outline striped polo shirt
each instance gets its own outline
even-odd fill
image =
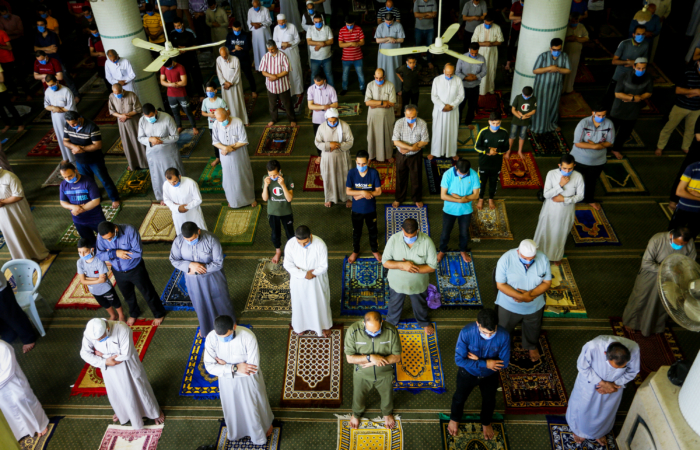
[[[339,42],[358,42],[365,39],[363,31],[359,25],[355,25],[351,31],[345,26],[340,29],[339,34]],[[343,61],[352,61],[361,60],[363,56],[361,47],[347,47],[343,49],[342,58]]]
[[[700,193],[700,162],[695,162],[688,166],[681,177],[681,181],[684,181],[688,183],[688,190],[691,190],[697,193]],[[692,200],[684,198],[680,198],[677,208],[683,210],[696,213],[700,213],[700,200]]]
[[[288,72],[290,68],[289,62],[287,57],[279,48],[275,54],[268,52],[264,55],[260,63],[259,70],[264,71],[270,74],[277,74],[283,72]],[[290,89],[289,77],[288,75],[271,82],[267,77],[265,82],[268,90],[274,94],[279,94]]]
[[[700,75],[697,69],[697,65],[695,65],[693,69],[686,70],[682,81],[676,86],[687,89],[696,89],[700,88]],[[700,97],[689,98],[684,95],[677,95],[675,103],[678,107],[689,110],[694,111],[700,110]]]

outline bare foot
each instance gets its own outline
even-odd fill
[[[455,156],[451,158],[455,161],[459,160],[460,157],[456,155]]]
[[[81,101],[80,97],[75,97],[75,103],[77,104]]]
[[[356,253],[354,251],[348,259],[349,264],[350,263],[354,263],[357,259],[359,257],[359,253]]]
[[[279,261],[281,257],[281,249],[276,249],[275,255],[274,256],[271,260],[271,261],[273,264],[277,264]]]
[[[48,430],[48,428],[47,426],[44,430],[38,433],[37,433],[39,438],[40,437],[41,437],[47,434]]]
[[[627,333],[632,334],[637,330],[635,330],[625,325],[623,325],[623,327]]]
[[[20,132],[25,130],[25,126],[21,125],[19,126],[17,131]],[[687,151],[686,152],[687,154]]]
[[[613,150],[612,153],[615,157],[616,159],[620,160],[624,158],[624,155],[617,151]]]
[[[125,323],[126,322],[126,318],[125,317],[121,312],[118,316],[118,320]]]
[[[200,338],[204,338],[204,336],[202,336],[201,330],[198,330],[198,337]]]
[[[252,93],[252,98],[257,98],[258,96],[259,95],[255,92]]]
[[[471,125],[467,125],[467,128],[473,131],[475,131],[476,128],[475,125],[469,124]]]
[[[166,206],[164,200],[161,200],[160,203],[161,206]]]
[[[423,202],[417,202],[415,203],[417,207],[422,208],[424,206]]]
[[[451,436],[456,436],[459,432],[459,424],[457,421],[451,420],[450,421],[447,428],[448,432]]]
[[[270,425],[270,426],[266,433],[266,437],[268,437],[272,434],[273,430],[273,425]]]
[[[164,414],[161,409],[159,417],[155,419],[155,423],[158,425],[160,425],[164,423],[165,418]]]
[[[346,203],[346,208],[351,208],[352,206],[352,200],[347,200]]]
[[[397,201],[395,201],[392,203],[392,207],[394,208],[398,208],[400,205],[401,204]]]
[[[493,439],[495,435],[493,429],[491,425],[482,425],[482,429],[483,435],[485,440],[489,440]]]
[[[600,211],[601,208],[599,203],[590,203],[588,204],[596,210],[596,211]]]
[[[10,127],[11,126],[5,126],[1,131],[0,129],[0,133],[4,133],[8,131]]]
[[[31,344],[27,344],[23,345],[23,353],[25,353],[25,354],[32,350],[35,346],[35,343],[29,343]]]
[[[317,157],[316,157],[314,161],[316,165],[320,165],[321,159],[321,157],[319,156]]]
[[[538,349],[532,349],[534,350],[529,350],[529,355],[532,362],[537,362],[541,357],[540,353],[539,353]]]
[[[494,200],[493,199],[489,199],[489,209],[496,209],[496,205]]]
[[[659,148],[657,148],[654,153],[655,153],[656,156],[662,156],[663,152],[663,149]]]
[[[135,322],[138,319],[134,317],[130,317],[127,321],[126,323],[128,326],[132,326]]]
[[[674,211],[675,211],[676,207],[677,207],[677,203],[672,201],[670,202],[669,202],[668,206],[667,206],[669,210]]]
[[[267,127],[271,127],[276,123],[272,121],[271,121],[269,123],[268,121]]]
[[[382,260],[382,254],[378,252],[372,252],[373,255],[378,262],[381,262]]]
[[[574,438],[574,441],[578,444],[579,444],[583,443],[586,439],[579,436],[575,434],[573,434]]]
[[[322,330],[323,337],[328,338],[331,336],[331,330],[327,329],[329,330]]]
[[[116,200],[118,201],[113,201],[112,203],[112,207],[113,209],[117,209],[120,206],[121,202],[120,200]]]
[[[257,201],[253,201],[253,202],[250,206],[253,208],[257,207],[258,204]]]
[[[117,423],[119,420],[116,414],[114,414],[112,419],[114,423]]]
[[[181,133],[183,129],[182,127],[178,127],[177,129],[177,133],[179,134]]]
[[[561,265],[561,261],[552,261],[552,262],[555,266],[559,266]]]
[[[431,325],[427,325],[429,326],[423,327],[423,328],[426,334],[427,335],[429,336],[434,334],[435,332],[434,327]]]
[[[302,336],[306,334],[306,331],[299,333],[294,332],[296,331],[292,331],[293,334],[297,336]]]
[[[437,254],[437,262],[440,263],[444,257],[445,255],[445,253],[441,251]]]
[[[561,131],[561,127],[558,127],[557,125],[556,130],[557,132]]]
[[[325,207],[330,208],[332,206],[332,202],[325,202],[324,205]]]
[[[477,203],[477,208],[478,210],[482,210],[483,208],[483,199],[479,199],[479,201]]]
[[[400,91],[396,94],[399,96],[402,96],[402,91]]]
[[[432,63],[428,63],[429,70],[430,68],[431,70],[434,69],[434,65]]]
[[[682,149],[682,150],[686,155],[689,151],[689,149]]]
[[[292,122],[290,123],[291,127],[297,127],[297,122]]]
[[[351,429],[358,429],[360,421],[358,417],[352,416],[352,417],[349,424]]]
[[[395,426],[395,421],[393,415],[386,415],[388,416],[384,416],[385,423],[385,427],[388,429],[393,429]]]
[[[462,257],[465,263],[470,263],[472,260],[470,254],[466,252],[460,252],[460,254]]]
[[[603,436],[603,437],[596,439],[596,442],[603,447],[607,447],[607,440],[606,436]]]
[[[394,163],[395,159],[395,158],[392,157],[390,158],[386,161],[390,164]]]
[[[159,317],[161,318],[155,318],[152,323],[153,326],[158,326],[164,321],[164,317]]]
[[[108,320],[110,321],[114,321],[117,320],[117,315],[113,313],[110,313],[109,316]]]
[[[191,130],[193,130],[193,135],[195,135],[195,136],[199,134],[201,132],[195,127]]]
[[[432,154],[428,154],[430,155],[427,155],[427,159],[430,160],[434,159],[434,156]]]
[[[210,167],[214,167],[220,163],[220,159],[218,158],[216,158],[210,165],[212,166]]]

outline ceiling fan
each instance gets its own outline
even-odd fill
[[[215,43],[213,43],[181,49],[174,48],[169,40],[165,25],[163,21],[163,15],[160,3],[160,0],[157,0],[159,10],[165,36],[166,39],[165,46],[148,42],[138,38],[132,39],[131,44],[137,47],[159,52],[161,55],[145,68],[142,70],[150,72],[157,72],[170,59],[179,55],[181,50],[192,50],[220,45],[226,42],[225,39]]]

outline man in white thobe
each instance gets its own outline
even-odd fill
[[[606,449],[607,434],[612,430],[625,385],[633,381],[640,370],[640,352],[638,344],[631,340],[617,336],[599,336],[585,344],[577,361],[578,375],[568,405],[566,416],[567,423],[573,433],[576,443],[583,443],[586,439],[595,440]]]
[[[173,223],[178,237],[181,233],[181,228],[184,223],[189,222],[195,223],[200,229],[207,230],[205,220],[201,208],[202,199],[198,184],[197,182],[190,178],[182,176],[176,168],[169,168],[165,173],[166,180],[163,185],[163,200],[165,204],[172,212]]]
[[[455,157],[457,153],[457,138],[459,127],[459,106],[464,98],[463,80],[455,75],[455,66],[448,62],[444,68],[444,75],[440,75],[435,78],[432,85],[431,98],[434,105],[433,114],[433,119],[431,153],[427,158],[440,157]]]
[[[341,203],[345,201],[348,208],[352,207],[352,200],[346,193],[346,181],[349,168],[349,152],[353,145],[354,137],[347,122],[340,120],[338,110],[330,107],[325,113],[325,122],[319,125],[315,138],[315,145],[322,152],[320,167],[324,187],[325,207],[331,207],[333,203]]]
[[[290,285],[292,316],[292,326],[294,333],[301,335],[308,330],[315,332],[317,336],[329,337],[333,323],[330,302],[330,290],[328,274],[328,250],[324,241],[320,238],[311,234],[309,227],[301,225],[295,231],[295,239],[288,240],[284,252],[285,256],[283,266],[290,274]]]
[[[5,417],[17,442],[25,436],[34,436],[37,432],[40,437],[46,434],[49,420],[44,411],[41,404],[36,397],[25,375],[17,361],[13,347],[5,341],[0,340],[0,409]]]
[[[75,161],[75,156],[70,149],[65,146],[64,141],[65,113],[68,111],[77,111],[77,109],[72,92],[67,88],[59,84],[54,75],[46,75],[45,82],[48,87],[45,92],[44,103],[44,108],[51,112],[53,127],[63,159],[73,162]]]
[[[289,22],[289,23],[293,25],[298,29],[301,27],[301,17],[299,9],[297,0],[279,0],[279,6],[281,14],[285,16]]]
[[[274,28],[273,39],[276,43],[278,48],[286,55],[289,61],[290,69],[289,73],[290,93],[293,96],[301,95],[304,91],[302,76],[303,76],[298,47],[300,40],[297,27],[292,23],[288,23],[284,14],[277,14],[277,20],[278,26]]]
[[[560,158],[559,168],[552,170],[547,174],[543,193],[545,199],[543,204],[534,238],[538,248],[546,255],[551,262],[558,266],[561,262],[567,238],[571,231],[575,218],[575,204],[583,200],[584,192],[584,180],[582,175],[574,169],[576,160],[569,154],[565,154]]]
[[[120,58],[116,50],[111,49],[107,51],[108,59],[105,64],[105,75],[106,79],[111,85],[120,84],[123,90],[133,92],[135,91],[133,83],[136,76],[131,64],[127,59]]]
[[[81,358],[87,363],[101,370],[109,401],[114,411],[113,421],[122,424],[130,422],[132,428],[137,430],[144,427],[143,417],[155,420],[156,424],[164,423],[164,417],[147,377],[145,370],[134,345],[132,328],[122,322],[96,318],[89,321],[84,332],[80,354]]]
[[[231,55],[227,47],[223,46],[219,50],[220,55],[216,61],[216,73],[220,84],[222,88],[221,93],[222,98],[228,107],[232,115],[238,118],[247,126],[249,122],[241,80],[241,67],[239,59],[235,56]]]
[[[486,75],[482,78],[480,86],[480,95],[493,94],[495,87],[495,81],[498,62],[498,48],[504,41],[504,37],[500,26],[493,21],[489,14],[487,14],[483,23],[477,26],[472,37],[472,42],[479,42],[479,49],[478,53],[485,57]]]
[[[390,82],[385,80],[385,73],[383,69],[377,68],[374,74],[375,82],[367,84],[365,99],[365,104],[369,109],[367,116],[367,130],[368,152],[371,160],[383,161],[388,160],[390,163],[394,161],[392,135],[394,123],[394,105],[396,102],[396,93],[395,86]]]
[[[266,444],[268,436],[272,433],[274,416],[268,400],[264,378],[259,366],[259,350],[256,338],[252,331],[236,325],[232,317],[220,314],[214,321],[214,328],[206,337],[203,360],[206,371],[218,378],[220,396],[227,430],[227,439],[232,442],[248,436],[254,445],[259,446]]]
[[[247,24],[252,34],[252,45],[254,52],[254,59],[256,71],[260,66],[260,62],[263,56],[267,53],[266,42],[271,38],[271,34],[269,28],[272,22],[270,14],[267,8],[261,6],[259,0],[253,0],[252,6],[248,11],[247,20]]]

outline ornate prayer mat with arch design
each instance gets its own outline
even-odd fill
[[[443,174],[454,167],[456,163],[452,158],[441,158],[434,158],[431,160],[424,158],[423,160],[426,171],[429,191],[431,195],[436,195],[440,194],[441,188],[441,181]]]
[[[593,440],[586,440],[579,445],[575,442],[573,433],[568,426],[565,416],[550,416],[546,416],[550,437],[551,446],[552,450],[618,450],[619,448],[612,432],[607,435],[607,445],[603,447]]]
[[[55,132],[52,128],[27,154],[27,156],[38,157],[61,157],[62,155]]]
[[[248,436],[236,441],[229,441],[227,438],[227,430],[225,422],[221,419],[221,426],[219,432],[215,449],[218,450],[241,450],[245,449],[256,450],[278,450],[280,446],[281,432],[281,423],[273,420],[273,429],[272,433],[268,438],[266,444],[259,446],[252,443]]]
[[[291,299],[289,283],[289,274],[283,267],[283,258],[280,259],[279,264],[275,265],[270,262],[270,258],[262,258],[256,270],[248,299],[244,311],[270,311],[278,313],[291,313]]]
[[[189,297],[186,285],[184,273],[176,268],[172,274],[161,296],[161,301],[165,309],[169,311],[178,311],[182,310],[187,311],[194,311],[190,297]]]
[[[575,220],[571,232],[576,246],[622,245],[621,244],[615,233],[602,208],[598,211],[588,204],[577,204],[575,208]]]
[[[136,196],[143,197],[147,195],[152,186],[151,181],[150,173],[149,169],[141,169],[133,171],[125,170],[119,179],[116,184],[117,189],[120,195],[127,196]]]
[[[387,243],[392,235],[401,231],[401,226],[406,219],[412,218],[417,220],[420,231],[430,236],[430,228],[428,218],[428,206],[426,205],[420,208],[415,206],[400,206],[397,208],[393,208],[391,204],[386,204],[385,209],[386,231],[385,235]]]
[[[510,229],[506,209],[505,200],[501,199],[495,199],[496,209],[489,209],[487,205],[481,210],[476,209],[477,200],[472,202],[474,212],[470,224],[470,234],[472,241],[477,242],[483,239],[490,240],[513,240],[513,235]]]
[[[323,183],[320,168],[320,164],[316,164],[314,159],[318,158],[316,154],[309,156],[309,161],[306,172],[305,181],[302,190],[309,192],[323,192]]]
[[[645,195],[649,193],[629,160],[626,158],[621,160],[613,159],[608,159],[604,166],[600,176],[606,195],[621,195],[628,194]]]
[[[157,450],[158,442],[163,430],[164,425],[156,425],[144,426],[141,430],[136,430],[129,426],[109,425],[98,450],[130,450],[134,449],[143,450]]]
[[[154,242],[173,242],[176,237],[176,232],[172,217],[172,212],[168,207],[157,203],[153,203],[140,226],[139,231],[142,241],[147,243]]]
[[[587,313],[579,290],[575,281],[567,258],[563,258],[560,265],[551,264],[552,282],[550,289],[545,294],[546,308],[545,306],[544,317],[569,318],[587,318]]]
[[[442,260],[438,265],[436,274],[437,286],[441,296],[442,307],[451,307],[482,308],[483,306],[475,271],[473,256],[471,262],[466,263],[461,256],[460,252],[447,252]]]
[[[265,127],[255,152],[253,156],[272,156],[277,157],[290,156],[293,150],[297,135],[300,129],[299,127],[283,126]]]
[[[513,155],[510,159],[503,158],[501,171],[499,175],[501,187],[505,189],[508,188],[531,189],[542,189],[544,186],[544,182],[534,157],[533,153],[527,152],[523,154],[523,159]]]
[[[214,168],[210,164],[214,161],[214,157],[210,158],[198,180],[198,184],[200,188],[200,193],[219,193],[223,194],[224,190],[222,184],[222,168],[221,164],[217,164]]]
[[[101,308],[100,304],[95,299],[93,295],[89,292],[88,287],[80,283],[80,276],[76,274],[69,285],[65,290],[54,307],[56,309],[97,309]],[[109,280],[113,287],[116,285],[116,281],[110,269],[109,276]]]
[[[485,440],[483,436],[481,421],[479,415],[464,415],[460,421],[458,427],[459,431],[457,436],[451,436],[447,430],[450,419],[449,415],[439,413],[440,423],[440,428],[442,439],[442,445],[441,450],[508,450],[504,424],[502,415],[497,413],[493,414],[493,420],[491,424],[495,435],[493,440]]]
[[[235,209],[229,208],[227,203],[223,201],[222,206],[214,231],[214,233],[222,245],[253,245],[256,230],[260,213],[262,208],[260,204],[253,208],[249,206]]]
[[[394,415],[395,423],[394,428],[390,430],[385,428],[383,418],[378,417],[372,420],[365,418],[361,419],[358,429],[354,429],[350,428],[350,423],[351,415],[335,415],[338,419],[338,437],[336,450],[403,450],[403,433],[400,415]]]
[[[393,385],[395,391],[406,390],[414,394],[424,390],[428,390],[441,394],[445,392],[444,377],[438,343],[436,322],[432,324],[436,332],[428,337],[422,327],[414,320],[400,321],[397,327],[402,347],[401,362],[395,365],[395,377]]]
[[[71,225],[64,233],[59,240],[57,244],[60,245],[76,245],[80,237],[77,231],[74,224]],[[111,203],[104,202],[101,206],[104,214],[107,221],[112,221],[116,216],[121,209],[121,205],[116,208],[112,208]]]
[[[367,312],[374,310],[386,316],[389,300],[389,286],[386,280],[387,269],[383,268],[382,264],[373,257],[369,258],[358,258],[354,263],[350,264],[346,256],[343,265],[341,300],[341,315],[363,315]]]
[[[24,437],[19,443],[21,450],[44,450],[48,448],[48,444],[54,433],[59,422],[64,416],[54,416],[49,419],[48,431],[44,436],[38,437],[37,435]]]
[[[332,327],[330,338],[319,336],[313,331],[307,331],[302,335],[295,334],[290,326],[283,387],[280,403],[280,407],[300,407],[311,408],[320,407],[339,408],[342,403],[342,380],[343,364],[345,360],[343,349],[343,326],[339,324]]]

